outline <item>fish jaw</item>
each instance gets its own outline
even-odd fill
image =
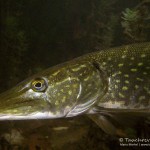
[[[1,113],[0,118],[1,122],[3,120],[28,120],[41,119],[45,119],[52,118],[53,114],[51,114],[48,112],[43,112],[45,113],[40,112],[36,112],[38,113],[27,115],[21,115],[17,114],[19,115],[15,114],[2,114]]]
[[[29,81],[25,81],[25,84],[24,82],[13,88],[1,94],[0,95],[0,120],[19,120],[38,119],[55,118],[59,117],[57,118],[64,116],[62,112],[61,114],[56,112],[54,113],[50,112],[51,106],[47,100],[47,98],[46,93],[37,93],[33,91],[30,88],[30,84],[26,84],[26,82],[28,83]]]

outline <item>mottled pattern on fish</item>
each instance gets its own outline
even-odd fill
[[[96,53],[89,55],[89,58],[99,64],[100,69],[102,69],[108,79],[108,91],[105,96],[101,99],[99,101],[99,106],[107,108],[126,108],[130,109],[137,108],[150,108],[150,43],[146,43],[142,44],[135,44],[127,46],[120,47],[113,49],[106,50]]]

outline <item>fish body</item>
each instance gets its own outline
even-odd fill
[[[104,96],[100,100],[98,104],[101,107],[107,108],[122,109],[139,109],[137,110],[144,109],[150,109],[150,44],[148,43],[144,43],[146,44],[141,44],[131,45],[120,47],[119,48],[106,50],[98,53],[93,54],[89,57],[93,57],[95,62],[97,62],[100,69],[104,72],[107,82],[107,91]]]
[[[102,79],[101,83],[103,83],[100,88],[102,93],[99,95],[103,95],[102,97],[98,99],[95,105],[96,106],[98,106],[102,108],[111,109],[121,109],[129,111],[144,111],[142,110],[149,111],[150,109],[150,54],[150,43],[145,43],[141,44],[136,44],[105,50],[98,52],[92,53],[78,59],[86,60],[93,64],[97,70],[99,70],[100,75],[97,75]],[[86,85],[86,87],[90,86],[91,82],[90,84]],[[92,92],[94,90],[94,86],[92,85],[93,89]],[[99,80],[95,78],[96,82]]]
[[[142,43],[138,44],[128,45],[124,46],[87,54],[78,58],[50,68],[35,75],[27,79],[10,90],[0,95],[0,120],[30,119],[45,118],[73,117],[82,114],[97,114],[101,115],[109,113],[118,113],[122,112],[141,113],[143,112],[149,115],[150,111],[150,43]],[[102,118],[100,119],[104,121],[106,119]]]

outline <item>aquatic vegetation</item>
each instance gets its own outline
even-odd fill
[[[122,18],[127,21],[129,21],[133,22],[138,20],[139,19],[138,12],[139,14],[138,10],[132,10],[128,8],[127,7],[123,13],[122,11],[123,17]]]
[[[124,32],[128,38],[128,39],[136,42],[137,41],[146,41],[149,34],[149,30],[150,28],[148,20],[149,20],[149,7],[150,3],[147,1],[143,1],[134,8],[130,9],[131,8],[126,8],[125,11],[122,12],[122,19],[121,24],[124,29]]]

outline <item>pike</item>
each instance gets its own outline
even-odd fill
[[[126,115],[145,116],[150,117],[150,43],[141,43],[139,44],[135,44],[103,50],[98,52],[94,52],[56,66],[50,68],[30,77],[15,87],[5,92],[0,95],[0,120],[15,120],[38,119],[42,119],[63,118],[72,117],[83,114],[87,114],[93,120],[106,132],[114,135],[117,131],[111,120],[117,118],[117,115],[121,116]]]

